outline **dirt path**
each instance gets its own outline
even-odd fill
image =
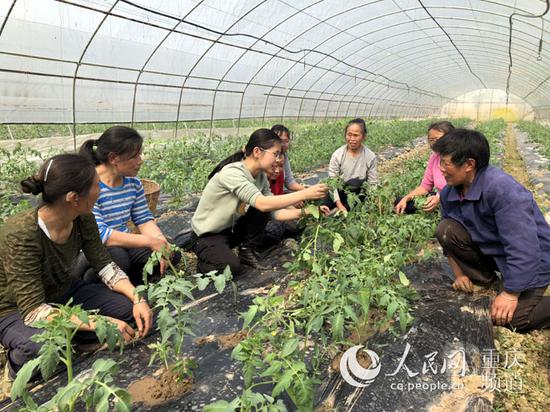
[[[500,391],[496,391],[494,410],[511,411],[534,412],[550,410],[550,399],[548,395],[550,391],[549,374],[548,368],[550,363],[550,330],[536,331],[525,334],[519,334],[501,327],[495,327],[495,345],[498,351],[499,365],[503,366],[512,356],[516,356],[521,366],[516,368],[498,368],[495,374],[499,380]],[[548,208],[550,204],[547,198],[539,195],[529,180],[524,163],[517,149],[515,132],[512,124],[509,123],[505,139],[504,150],[503,169],[534,193],[539,206]]]
[[[540,193],[530,182],[528,174],[523,160],[517,148],[516,134],[512,124],[508,124],[507,130],[504,143],[504,150],[503,169],[512,176],[520,183],[529,189],[533,193],[535,198],[541,209],[550,209],[550,201],[545,195]]]

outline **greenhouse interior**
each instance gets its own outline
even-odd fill
[[[550,411],[550,138],[550,0],[225,0],[0,0],[0,411],[269,411],[469,411]]]

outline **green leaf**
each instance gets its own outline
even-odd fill
[[[104,393],[103,397],[101,397],[99,401],[96,405],[95,408],[95,412],[108,412],[109,404],[109,397],[108,393]]]
[[[334,252],[338,252],[344,242],[344,241],[343,237],[338,233],[334,233],[333,236],[333,248]]]
[[[119,389],[115,391],[115,392],[118,397],[116,400],[114,405],[117,412],[131,412],[131,399],[130,394],[126,391],[120,388]]]
[[[118,368],[118,364],[112,359],[97,359],[93,364],[92,366],[93,370],[97,372],[97,373],[106,372],[115,373]]]
[[[283,374],[281,378],[277,383],[273,389],[272,392],[272,397],[276,397],[284,391],[289,388],[289,387],[292,382],[292,380],[294,373],[292,370],[288,369]]]
[[[366,290],[361,290],[359,293],[359,299],[363,313],[363,317],[367,318],[369,312],[370,304],[370,293]]]
[[[398,302],[394,300],[395,301],[390,302],[390,303],[387,308],[387,314],[388,318],[392,318],[396,311],[398,307]]]
[[[201,291],[203,291],[207,287],[210,282],[210,279],[205,277],[200,277],[202,278],[198,278],[196,282],[198,290]]]
[[[49,344],[45,344],[40,351],[40,357],[39,355],[40,363],[40,368],[41,374],[44,380],[48,380],[52,375],[56,367],[60,361],[59,354],[56,346]]]
[[[283,347],[281,354],[282,357],[287,357],[293,353],[295,351],[299,344],[299,340],[295,338],[286,341]]]
[[[229,265],[227,265],[224,270],[223,273],[224,276],[226,281],[231,281],[233,278],[231,271],[231,269]]]
[[[237,406],[224,400],[220,400],[208,405],[204,405],[203,412],[232,412],[237,410]]]
[[[278,373],[281,369],[283,365],[281,361],[275,361],[273,364],[268,367],[265,371],[260,374],[260,377],[265,377],[272,376]]]
[[[61,388],[56,396],[58,397],[57,402],[60,411],[66,411],[71,410],[71,406],[75,403],[77,398],[79,398],[86,387],[82,383],[77,380],[73,380],[72,382],[63,388]]]
[[[321,328],[323,324],[324,320],[324,317],[319,315],[317,316],[316,316],[310,321],[309,325],[309,329],[314,332],[318,332]]]
[[[407,277],[403,272],[399,272],[399,277],[400,281],[404,286],[408,286],[410,285],[410,281]]]
[[[244,352],[243,347],[241,343],[238,343],[233,350],[231,356],[231,358],[239,361],[244,361],[248,359],[247,355]]]
[[[217,276],[214,279],[214,283],[215,287],[218,292],[218,293],[222,294],[225,288],[226,284],[226,279],[224,274]]]
[[[344,326],[344,318],[342,314],[343,313],[337,313],[332,319],[332,334],[333,338],[337,340],[341,340],[343,338]]]
[[[246,329],[250,324],[253,320],[258,310],[258,306],[256,305],[251,305],[246,313],[240,313],[244,320],[244,323],[242,329]]]
[[[13,383],[11,390],[11,394],[12,400],[16,400],[17,398],[21,397],[26,390],[26,384],[28,383],[32,376],[34,369],[38,366],[40,362],[40,358],[35,358],[25,363],[18,373]]]
[[[345,305],[343,308],[346,314],[353,322],[358,323],[358,318],[353,308],[349,305]]]
[[[313,204],[310,204],[306,206],[306,212],[307,212],[317,220],[318,220],[320,216],[318,207],[317,206]]]
[[[321,275],[322,273],[322,269],[320,265],[316,262],[313,262],[312,267],[312,271],[314,274]]]

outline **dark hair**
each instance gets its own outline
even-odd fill
[[[444,134],[444,135],[455,129],[454,125],[451,122],[447,121],[438,121],[431,124],[430,125],[427,130],[428,132],[431,130],[436,130]]]
[[[283,125],[279,124],[275,124],[277,125],[272,126],[271,130],[279,136],[284,133],[286,133],[289,137],[290,139],[290,132],[288,128]]]
[[[88,158],[96,164],[109,164],[108,156],[111,152],[119,156],[123,156],[128,159],[133,157],[140,152],[143,144],[143,137],[135,130],[125,126],[113,126],[106,130],[97,140],[91,139],[84,142],[80,148],[79,154]],[[98,147],[94,150],[94,146]]]
[[[480,169],[488,165],[490,157],[490,149],[488,141],[483,134],[477,131],[473,130],[458,128],[460,129],[454,129],[436,141],[433,147],[433,151],[437,153],[441,156],[451,155],[451,162],[457,166],[461,166],[470,158],[474,159],[476,163],[476,170]]]
[[[345,132],[346,134],[348,129],[352,124],[356,124],[359,125],[362,131],[363,136],[367,136],[368,132],[365,121],[363,119],[359,118],[355,118],[355,119],[349,121],[346,126],[345,128]]]
[[[240,161],[247,156],[251,155],[255,147],[258,147],[262,149],[268,149],[272,147],[276,144],[281,144],[281,140],[277,134],[274,131],[264,128],[256,130],[252,133],[244,149],[234,153],[220,162],[207,177],[210,179],[224,167],[229,164]]]
[[[48,159],[40,168],[38,173],[21,181],[21,185],[23,192],[35,195],[42,193],[42,199],[44,203],[49,204],[54,203],[68,193],[73,191],[81,195],[86,195],[92,186],[96,175],[95,165],[88,159],[80,155],[74,154],[60,154]]]

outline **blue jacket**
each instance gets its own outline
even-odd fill
[[[484,254],[493,257],[503,276],[505,291],[519,292],[529,289],[548,285],[550,281],[550,228],[534,199],[530,191],[501,170],[490,165],[477,171],[473,182],[463,200],[457,187],[446,186],[440,193],[442,217],[454,219],[463,225]]]

